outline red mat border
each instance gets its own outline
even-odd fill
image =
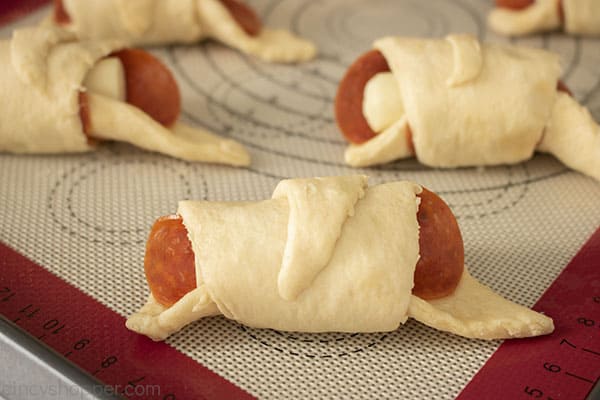
[[[130,331],[125,327],[125,319],[99,302],[6,245],[0,242],[0,313],[27,332],[63,355],[67,359],[105,383],[107,387],[130,398],[159,399],[254,399],[251,395],[172,347],[163,342],[154,342],[146,337]]]
[[[458,396],[456,400],[495,399],[529,399],[538,398],[543,400],[574,399],[584,399],[600,378],[600,282],[600,228],[598,228],[533,307],[537,311],[542,312],[554,319],[555,329],[552,335],[526,339],[505,341],[486,362]]]
[[[0,309],[12,302],[20,300],[26,303],[12,319],[33,335],[37,335],[49,345],[58,350],[68,337],[74,345],[84,343],[80,328],[95,326],[98,321],[104,321],[100,330],[93,333],[111,341],[113,345],[125,346],[127,354],[120,357],[100,355],[90,343],[75,353],[73,349],[62,352],[73,362],[91,373],[104,374],[99,379],[115,388],[133,388],[148,384],[150,377],[168,387],[174,392],[185,393],[185,398],[209,399],[234,398],[254,398],[247,393],[165,343],[157,343],[128,331],[124,326],[124,319],[97,301],[0,242],[0,267],[2,274],[0,281]],[[507,395],[501,383],[525,378],[515,373],[522,362],[523,351],[522,346],[526,343],[530,354],[535,354],[534,358],[542,360],[553,355],[529,350],[532,344],[541,349],[547,341],[554,340],[555,334],[548,337],[506,342],[502,344],[459,395],[458,400],[493,398],[495,392],[502,399]],[[0,3],[0,27],[27,15],[50,2],[50,0],[5,0]],[[581,274],[580,269],[588,263],[599,264],[600,256],[600,228],[560,275]],[[43,304],[48,316],[53,313],[62,315],[62,304],[78,304],[78,313],[67,322],[51,318],[40,326],[34,315],[29,317],[33,311],[42,309],[35,304]],[[552,306],[557,290],[564,290],[555,282],[533,308],[539,311],[548,311]],[[557,326],[560,337],[573,333],[573,327]],[[130,378],[124,378],[124,370],[112,368],[118,364],[128,363]],[[48,321],[58,321],[58,325],[52,330],[59,333],[49,335],[44,325],[49,326]],[[524,387],[539,391],[532,394],[544,393],[536,387],[548,386],[545,382],[533,383]],[[35,290],[26,282],[46,282],[45,290]],[[102,369],[102,363],[111,357],[116,357],[118,361]],[[140,381],[139,370],[148,371],[149,367],[157,371],[144,373],[144,379]],[[194,375],[194,383],[184,383],[183,377]],[[155,398],[170,399],[179,398],[168,393]],[[164,365],[167,358],[169,362],[167,375]],[[146,393],[139,398],[153,398]],[[115,331],[114,326],[122,327]],[[11,318],[9,311],[5,316]],[[573,388],[567,384],[568,391]]]
[[[122,317],[86,294],[4,244],[0,242],[0,313],[52,348],[62,353],[69,360],[108,385],[108,390],[135,394],[129,398],[156,398],[173,400],[177,398],[212,399],[254,399],[251,395],[165,343],[157,343],[127,330]],[[50,0],[2,0],[0,4],[0,26],[6,25],[17,20],[50,3]],[[64,304],[77,304],[77,311],[61,320],[55,317],[64,315]],[[113,348],[125,349],[123,354],[107,354],[103,345],[108,343]],[[151,395],[148,391],[154,383],[160,383],[162,394]],[[141,387],[148,389],[141,395],[136,396],[135,390]],[[112,357],[118,360],[111,365]],[[99,339],[90,341],[91,336]]]
[[[179,398],[210,399],[253,399],[251,395],[165,343],[154,341],[125,329],[124,318],[88,295],[6,245],[0,241],[0,313],[83,369],[115,390],[136,398],[173,400]],[[527,391],[534,394],[533,398],[554,399],[583,399],[591,389],[593,382],[582,382],[580,378],[596,381],[600,372],[600,346],[596,345],[598,334],[582,326],[580,318],[589,319],[600,326],[600,227],[586,243],[533,308],[554,318],[556,329],[552,335],[504,342],[486,362],[458,396],[458,400],[482,399],[531,398]],[[560,364],[562,373],[549,377],[549,370],[543,366]],[[161,393],[147,392],[154,385],[160,385]]]
[[[0,26],[8,24],[31,13],[41,7],[50,3],[50,0],[2,0],[0,3]]]

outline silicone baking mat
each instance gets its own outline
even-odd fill
[[[301,65],[268,65],[213,42],[151,49],[172,68],[182,90],[185,120],[245,143],[254,159],[249,169],[189,163],[145,152],[123,144],[103,144],[94,154],[26,157],[0,153],[0,237],[1,247],[0,312],[107,384],[133,388],[146,384],[162,384],[160,394],[138,394],[138,398],[214,398],[250,396],[267,399],[296,398],[371,398],[454,399],[488,360],[501,343],[467,339],[436,331],[411,320],[395,332],[375,334],[301,334],[251,329],[220,317],[198,321],[159,345],[125,330],[123,319],[142,305],[148,293],[143,274],[144,241],[155,217],[175,212],[179,199],[256,200],[269,197],[277,182],[282,178],[362,173],[370,175],[372,183],[403,179],[416,181],[440,193],[457,215],[465,242],[466,262],[472,274],[504,296],[526,306],[533,306],[600,224],[600,183],[567,169],[550,156],[538,155],[524,164],[491,168],[431,169],[407,160],[377,168],[356,170],[346,167],[342,159],[345,143],[336,128],[331,107],[337,84],[347,66],[377,38],[389,34],[439,37],[451,32],[470,32],[487,41],[508,41],[487,31],[484,21],[492,1],[448,0],[254,0],[250,2],[269,26],[285,27],[316,42],[320,52],[317,60]],[[512,40],[516,43],[551,49],[561,54],[564,68],[563,80],[600,121],[600,40],[568,37],[555,33]],[[548,358],[539,367],[562,378],[566,372],[586,380],[568,377],[584,396],[598,376],[598,363],[585,372],[567,368]],[[595,324],[595,330],[586,331],[586,344],[564,337],[578,351],[600,351],[587,343],[598,343],[600,320],[597,309],[585,309],[588,314],[573,314]],[[552,398],[544,380],[515,387],[521,398]],[[36,23],[48,10],[44,8],[1,29],[0,34],[6,39],[15,26]],[[516,341],[522,353],[536,352],[535,340]],[[505,381],[489,381],[485,389],[499,392],[508,388]],[[558,294],[549,302],[567,306],[571,300]],[[591,278],[591,290],[599,290],[597,274]],[[597,251],[584,265],[598,259]],[[599,294],[585,292],[592,301]]]

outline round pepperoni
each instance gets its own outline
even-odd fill
[[[371,78],[378,73],[390,71],[387,61],[378,50],[372,50],[359,57],[349,68],[339,85],[335,100],[335,111],[337,124],[345,137],[351,142],[355,144],[360,144],[365,142],[377,135],[369,126],[363,114],[363,106],[364,90],[366,85]]]
[[[112,54],[120,59],[124,67],[126,78],[126,98],[127,102],[139,108],[163,125],[169,127],[177,121],[181,110],[181,101],[178,85],[170,71],[162,62],[148,52],[138,49],[125,49]]]
[[[250,36],[256,36],[260,34],[262,27],[261,22],[256,13],[249,6],[238,0],[220,0],[223,5],[229,12],[238,25]]]
[[[147,242],[144,263],[145,275],[152,294],[159,303],[167,307],[173,304],[196,287],[196,281],[194,255],[187,231],[180,216],[168,216],[159,218],[154,224]]]
[[[62,25],[68,24],[72,21],[64,6],[62,0],[54,0],[53,16],[54,20],[57,24]]]
[[[417,216],[420,228],[419,235],[420,257],[417,263],[414,278],[413,294],[425,300],[437,299],[450,295],[458,285],[464,269],[464,248],[461,233],[457,222],[452,212],[445,202],[433,192],[424,188],[419,196],[421,200]]]
[[[496,6],[502,8],[506,8],[516,10],[520,10],[528,7],[533,4],[536,0],[496,0]]]

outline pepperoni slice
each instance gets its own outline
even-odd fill
[[[239,0],[220,0],[223,5],[229,12],[238,25],[250,36],[256,36],[261,33],[262,26],[261,22],[254,10]]]
[[[502,8],[506,8],[516,10],[521,10],[530,6],[536,1],[534,0],[496,0],[496,6]]]
[[[557,90],[560,91],[567,93],[568,95],[572,97],[573,95],[571,91],[567,85],[563,82],[560,79],[557,84]]]
[[[168,307],[176,302],[187,293],[196,287],[194,255],[187,231],[180,216],[166,216],[158,219],[153,226],[147,242],[144,266],[146,278],[154,298],[161,304]]]
[[[177,84],[169,70],[156,58],[143,50],[131,49],[126,49],[114,54],[119,57],[125,69],[126,81],[127,102],[141,109],[158,122],[166,126],[170,126],[178,119],[181,105],[179,90]],[[95,143],[96,139],[92,138],[92,127],[88,99],[84,91],[79,93],[80,117],[84,132],[88,138],[88,142]]]
[[[464,245],[458,224],[452,212],[445,202],[433,192],[424,188],[419,196],[421,200],[417,216],[420,229],[419,237],[420,257],[415,269],[413,294],[425,300],[437,299],[450,295],[458,285],[464,269]]]
[[[351,142],[355,144],[360,144],[365,142],[377,135],[369,126],[363,114],[363,108],[364,89],[369,80],[378,73],[390,71],[387,61],[378,50],[372,50],[359,57],[349,68],[339,85],[335,100],[335,111],[337,123],[344,136]]]
[[[138,49],[125,49],[112,54],[120,59],[125,69],[126,81],[126,98],[127,102],[139,108],[163,125],[168,127],[177,121],[181,108],[180,92],[177,84],[169,69],[159,60],[148,52]]]
[[[502,8],[506,8],[516,10],[521,10],[526,8],[530,6],[535,3],[535,0],[496,0],[496,6]],[[563,0],[557,0],[557,4],[560,20],[562,22],[564,22],[564,15]]]
[[[65,25],[70,23],[71,19],[63,4],[63,0],[54,0],[53,17],[55,22],[60,25]]]

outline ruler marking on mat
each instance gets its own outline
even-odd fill
[[[600,342],[600,229],[598,229],[547,290],[533,308],[553,318],[556,330],[550,335],[536,338],[508,340],[503,343],[458,396],[458,400],[481,399],[560,399],[586,399],[598,381],[600,373],[600,350],[597,346]],[[502,391],[497,390],[501,381]]]
[[[0,315],[16,323],[22,329],[65,357],[65,363],[72,362],[106,384],[106,389],[129,398],[172,400],[185,398],[206,399],[234,398],[239,399],[253,399],[248,393],[163,342],[154,342],[125,328],[124,318],[76,288],[0,242]]]

